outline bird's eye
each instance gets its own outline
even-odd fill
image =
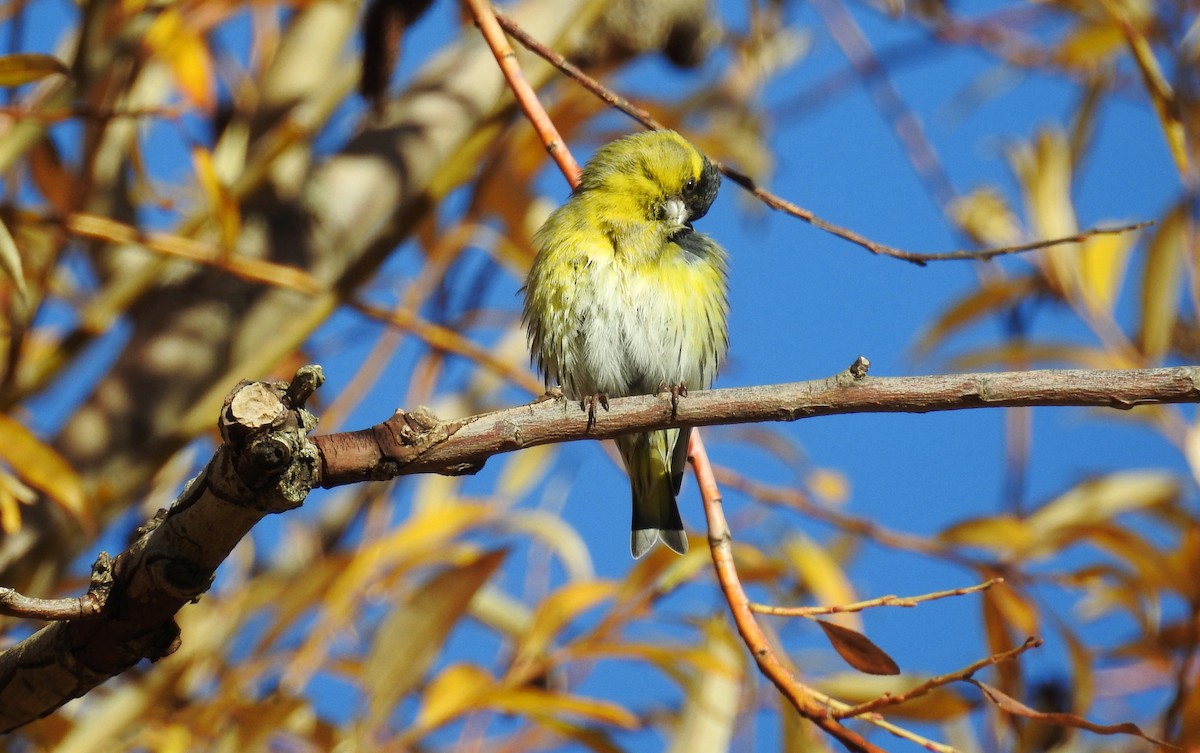
[[[696,186],[696,180],[693,178],[688,178],[686,182],[684,183],[683,188],[684,193],[691,193],[695,190]]]

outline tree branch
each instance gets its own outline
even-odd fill
[[[1034,406],[1072,406],[1129,409],[1142,405],[1200,402],[1200,366],[1131,370],[1053,370],[904,377],[857,377],[849,370],[825,379],[777,385],[697,391],[678,401],[674,412],[668,395],[610,399],[610,406],[589,429],[586,414],[575,402],[548,400],[444,423],[425,413],[399,413],[390,420],[365,430],[313,437],[323,459],[320,485],[330,487],[370,479],[380,480],[408,474],[432,472],[453,475],[476,472],[490,456],[538,445],[587,439],[602,439],[661,428],[794,420],[817,416],[863,413],[922,413],[963,409]]]

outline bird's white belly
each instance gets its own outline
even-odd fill
[[[684,297],[672,296],[653,280],[637,275],[621,275],[612,264],[593,264],[576,282],[587,290],[577,290],[573,300],[574,336],[565,349],[564,388],[576,400],[601,391],[612,397],[653,393],[667,386],[684,384],[693,389],[708,387],[713,375],[702,373],[703,364],[713,360],[703,358],[698,349],[703,341],[692,329],[703,325],[695,319],[695,304]]]

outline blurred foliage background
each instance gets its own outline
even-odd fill
[[[0,169],[5,177],[0,248],[0,583],[35,595],[78,594],[97,549],[114,550],[206,460],[221,399],[240,378],[289,377],[299,362],[322,362],[332,377],[318,398],[323,432],[366,426],[421,402],[450,418],[520,403],[541,392],[516,321],[532,232],[566,191],[455,2],[154,0],[20,0],[4,5]],[[868,217],[854,228],[886,243],[985,246],[1067,235],[1104,219],[1157,219],[1153,228],[956,269],[955,278],[841,247],[786,217],[769,220],[820,258],[801,278],[780,258],[761,260],[764,211],[729,184],[705,228],[734,252],[734,344],[728,384],[811,378],[846,367],[869,332],[879,332],[923,369],[1129,368],[1197,361],[1196,199],[1200,24],[1188,0],[1133,0],[955,3],[948,0],[663,0],[526,0],[506,8],[523,27],[719,157],[832,219]],[[660,551],[634,564],[625,560],[626,486],[591,446],[534,449],[494,459],[477,478],[417,477],[312,495],[305,509],[271,522],[235,552],[209,595],[182,613],[183,647],[169,659],[133,671],[0,743],[8,750],[799,750],[834,746],[800,720],[756,674],[725,613],[700,528],[686,558]],[[905,671],[884,680],[852,672],[806,620],[763,618],[805,682],[846,703],[864,701],[1043,636],[1046,648],[980,675],[1034,708],[1078,714],[1106,723],[1131,721],[1184,747],[1200,744],[1200,692],[1196,692],[1200,555],[1195,488],[1200,442],[1192,408],[1145,408],[1090,418],[1083,445],[1035,430],[1032,410],[946,419],[908,459],[892,455],[918,424],[855,418],[844,435],[861,448],[845,468],[790,426],[714,431],[742,577],[757,599],[775,604],[846,603],[898,588],[907,596],[1005,577],[986,594],[835,618],[883,643]],[[889,750],[933,741],[962,751],[1138,748],[1147,742],[1095,736],[998,712],[971,686],[953,685],[881,713],[918,742],[863,723],[863,732]],[[634,126],[520,50],[525,69],[576,154]],[[1000,114],[974,119],[976,148],[943,160],[930,120],[963,122],[986,110],[1023,112],[1029,127],[1014,135]],[[874,141],[857,137],[859,124],[816,116],[846,100],[878,128]],[[1097,134],[1116,108],[1129,129],[1097,159]],[[810,299],[807,322],[751,303]],[[947,489],[938,469],[925,455],[944,455],[959,471]],[[365,45],[375,102],[357,94]],[[4,619],[4,642],[19,640],[31,627]],[[881,517],[863,490],[891,489]],[[1038,482],[1037,469],[1062,465],[1057,482]]]

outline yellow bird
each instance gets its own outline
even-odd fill
[[[582,401],[593,418],[596,403],[606,406],[606,398],[705,389],[711,385],[728,348],[726,254],[716,242],[692,229],[692,222],[706,214],[717,194],[721,176],[701,152],[674,131],[654,131],[628,136],[603,146],[583,169],[580,184],[565,204],[553,212],[535,236],[538,252],[528,277],[523,318],[532,355],[549,384],[557,381],[567,398]],[[685,469],[690,428],[626,435],[615,440],[631,480],[633,508],[630,547],[634,558],[643,556],[660,538],[673,551],[685,554],[688,544],[676,502]]]

